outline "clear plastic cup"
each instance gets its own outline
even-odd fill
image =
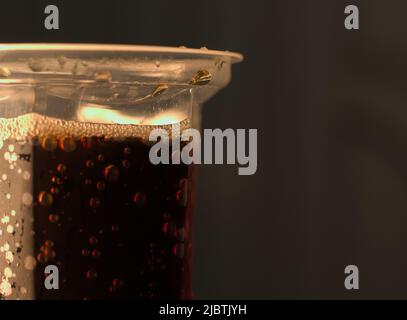
[[[191,269],[191,216],[193,204],[194,184],[193,167],[184,164],[154,165],[149,161],[150,142],[148,136],[152,129],[179,124],[182,129],[196,126],[199,121],[200,105],[230,82],[232,64],[242,59],[240,54],[202,49],[114,45],[58,44],[5,44],[0,47],[0,298],[7,299],[182,299],[191,297],[190,279]]]

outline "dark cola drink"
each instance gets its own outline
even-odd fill
[[[190,297],[190,201],[192,187],[191,168],[186,165],[154,165],[150,163],[148,136],[153,127],[124,125],[96,124],[59,120],[34,114],[28,114],[15,118],[1,120],[0,161],[0,298],[5,299],[181,299]],[[46,279],[45,268],[50,265],[56,266],[58,270],[58,289],[47,289],[44,283]]]

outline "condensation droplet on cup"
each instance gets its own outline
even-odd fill
[[[26,256],[24,260],[24,268],[31,271],[35,269],[37,262],[35,258],[33,256],[29,255],[30,256]]]
[[[0,67],[0,78],[7,78],[11,76],[11,71],[6,67]]]
[[[99,71],[94,73],[94,80],[97,82],[108,82],[112,81],[112,75],[110,71]]]
[[[200,69],[194,76],[191,80],[189,84],[194,85],[205,85],[209,83],[212,79],[212,75],[206,70],[202,69]]]
[[[14,231],[14,227],[12,225],[8,225],[6,229],[7,233],[12,234]]]
[[[31,176],[30,172],[26,171],[24,171],[23,174],[23,179],[27,181],[28,180],[32,177]]]
[[[43,62],[39,60],[31,59],[30,60],[28,63],[28,65],[31,70],[35,72],[39,72],[43,71],[45,67]]]
[[[153,96],[151,97],[155,97],[162,94],[163,93],[169,88],[168,85],[164,84],[161,84],[157,86],[153,91],[151,95]]]
[[[22,202],[24,205],[29,206],[32,204],[33,200],[33,196],[29,193],[24,193],[22,197]]]
[[[8,264],[11,264],[14,260],[14,256],[12,252],[11,251],[7,251],[5,254],[5,259]]]

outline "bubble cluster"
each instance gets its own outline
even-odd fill
[[[13,118],[0,118],[0,141],[11,139],[15,139],[20,140],[30,138],[38,138],[42,147],[46,150],[43,146],[53,148],[56,140],[60,149],[66,152],[73,152],[77,147],[75,140],[84,137],[104,137],[104,139],[127,138],[133,138],[138,137],[147,142],[151,131],[157,128],[167,129],[171,133],[171,124],[165,125],[133,125],[96,123],[73,121],[64,120],[45,116],[35,113],[29,113]],[[181,130],[191,127],[189,119],[180,119]],[[17,155],[7,151],[5,155],[6,160],[17,161]],[[46,143],[43,142],[46,138]]]

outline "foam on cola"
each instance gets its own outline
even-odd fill
[[[133,299],[188,298],[190,293],[190,201],[192,181],[192,168],[185,165],[153,165],[149,160],[149,133],[160,126],[104,124],[87,123],[57,119],[34,114],[27,114],[16,118],[0,120],[0,296],[5,299]],[[44,268],[51,264],[59,267],[59,290],[47,290],[44,285]],[[189,124],[187,120],[181,122],[181,127],[187,128]]]

